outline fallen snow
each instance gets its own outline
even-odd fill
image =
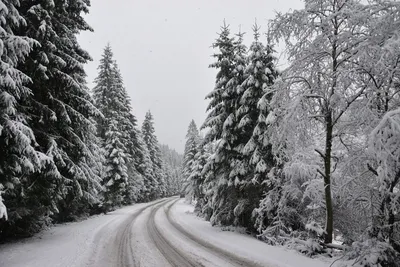
[[[133,205],[117,210],[106,215],[92,217],[84,221],[55,226],[32,238],[10,244],[0,245],[0,266],[9,267],[77,267],[81,266],[106,267],[118,264],[121,250],[118,246],[121,232],[132,214],[151,203]],[[184,203],[183,199],[175,203],[171,209],[171,217],[187,231],[213,245],[241,257],[268,267],[327,267],[331,264],[318,259],[310,259],[294,251],[268,245],[252,237],[235,232],[222,231],[221,228],[213,227],[207,222],[193,214],[193,206]],[[225,257],[204,248],[175,229],[169,222],[164,211],[171,202],[157,211],[155,219],[157,227],[165,237],[170,241],[172,245],[192,258],[196,259],[207,267],[216,266],[220,267],[231,266]],[[143,211],[137,218],[131,229],[128,242],[123,246],[129,246],[135,262],[143,266],[167,266],[167,263],[150,239],[147,229],[147,225],[152,207]]]
[[[92,217],[84,221],[65,224],[61,225],[57,225],[32,238],[9,244],[0,245],[0,266],[9,267],[61,267],[84,266],[90,266],[96,258],[101,256],[99,252],[106,243],[105,241],[111,239],[115,229],[126,219],[133,213],[143,207],[150,204],[144,203],[122,208],[104,215],[100,215]]]
[[[250,236],[234,232],[222,231],[221,228],[211,226],[210,223],[198,217],[193,214],[194,207],[191,205],[184,202],[184,200],[179,200],[171,209],[171,217],[177,222],[187,231],[218,247],[223,248],[232,253],[236,254],[241,257],[257,262],[269,267],[329,267],[331,263],[330,260],[316,259],[312,259],[300,254],[298,252],[280,247],[271,246]]]
[[[233,265],[225,259],[225,258],[215,253],[212,253],[208,250],[203,248],[180,232],[168,221],[165,210],[169,205],[167,205],[160,209],[156,214],[155,218],[156,224],[159,229],[162,233],[177,250],[183,251],[187,255],[194,259],[198,262],[201,262],[201,265],[205,267],[229,267]]]

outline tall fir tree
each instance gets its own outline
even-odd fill
[[[191,176],[195,159],[194,159],[197,152],[200,139],[199,132],[196,124],[193,119],[188,126],[188,130],[186,136],[186,140],[184,152],[183,165],[183,173],[185,181],[185,194],[189,197],[196,197],[194,194],[193,185],[189,178]]]
[[[143,186],[141,190],[141,201],[147,201],[154,200],[157,196],[157,192],[158,182],[154,174],[153,166],[148,148],[143,138],[144,138],[142,132],[139,132],[139,137],[138,141],[142,149],[141,149],[137,159],[138,163],[138,170],[141,174],[143,178]]]
[[[144,142],[146,145],[149,152],[149,156],[152,164],[152,168],[153,176],[157,183],[154,194],[156,198],[159,197],[164,196],[166,190],[164,177],[162,171],[162,161],[160,148],[155,133],[153,117],[150,111],[148,111],[143,122],[142,127],[142,133]]]
[[[237,111],[237,115],[239,123],[239,136],[241,157],[236,166],[239,166],[241,174],[241,181],[238,189],[240,193],[241,202],[240,209],[240,217],[241,225],[252,228],[254,224],[252,217],[253,210],[258,206],[264,192],[268,172],[274,166],[271,148],[266,139],[266,134],[267,126],[266,119],[268,115],[268,102],[271,98],[271,92],[270,88],[273,84],[277,76],[277,71],[274,65],[273,49],[268,39],[268,46],[264,46],[260,40],[259,26],[256,23],[253,27],[254,36],[254,40],[250,47],[250,53],[248,57],[248,64],[245,71],[245,80],[241,86],[243,92],[240,99],[240,105]]]
[[[0,200],[0,204],[2,211],[0,217],[7,217],[11,220],[8,222],[0,222],[0,233],[14,232],[11,229],[3,230],[18,222],[18,218],[22,217],[34,209],[24,209],[24,191],[26,184],[24,181],[24,176],[29,175],[45,167],[46,159],[45,155],[38,153],[35,149],[37,144],[32,130],[29,125],[30,116],[20,103],[31,96],[31,90],[26,87],[32,80],[17,68],[18,64],[25,61],[27,56],[37,43],[32,39],[25,36],[18,36],[16,34],[20,28],[26,26],[26,22],[18,11],[19,5],[19,1],[0,1],[0,31],[1,35],[0,42],[0,151],[0,198],[4,200],[5,204]],[[8,217],[5,203],[8,207]]]
[[[136,127],[136,118],[131,112],[130,99],[124,87],[122,77],[119,69],[114,59],[110,45],[106,45],[99,67],[99,73],[95,81],[96,85],[93,90],[94,97],[97,108],[102,112],[104,118],[98,120],[98,135],[104,142],[104,146],[106,150],[107,174],[103,182],[104,185],[111,184],[113,189],[106,187],[105,198],[108,207],[118,206],[124,203],[131,203],[139,199],[138,195],[142,186],[142,174],[138,173],[139,164],[137,160],[139,151],[142,149],[139,143],[138,138],[139,133]],[[117,156],[120,166],[114,164],[113,156]],[[119,150],[118,154],[114,155],[113,149]],[[110,137],[114,147],[110,146]],[[112,203],[115,199],[116,203]]]
[[[211,99],[208,108],[210,111],[202,127],[203,128],[208,128],[205,138],[206,143],[216,142],[215,152],[211,159],[205,166],[205,171],[214,173],[209,178],[215,180],[206,182],[213,184],[208,200],[212,202],[207,205],[213,209],[211,220],[212,224],[230,224],[237,223],[237,219],[235,215],[235,209],[238,203],[238,198],[236,186],[238,179],[239,172],[235,171],[238,157],[240,157],[237,147],[239,143],[237,131],[238,122],[236,118],[236,111],[239,101],[240,86],[244,79],[245,57],[246,50],[242,43],[243,38],[243,34],[239,32],[237,40],[230,37],[230,29],[225,23],[220,34],[213,46],[218,51],[214,56],[217,61],[209,66],[218,69],[215,88],[206,98]]]
[[[94,151],[96,144],[94,133],[94,126],[91,117],[100,115],[93,104],[85,82],[85,73],[82,65],[90,60],[90,56],[78,44],[76,37],[79,31],[91,30],[82,17],[82,13],[88,12],[88,3],[79,1],[69,1],[67,6],[64,1],[55,2],[51,1],[41,1],[37,2],[21,1],[17,11],[27,20],[14,30],[19,35],[35,39],[40,45],[34,46],[28,57],[17,65],[18,69],[30,77],[30,82],[27,86],[30,90],[30,97],[21,99],[21,104],[29,115],[29,124],[33,131],[37,145],[37,150],[45,154],[47,163],[45,167],[30,173],[25,173],[21,180],[21,187],[23,191],[23,197],[13,198],[13,205],[16,211],[14,223],[8,231],[15,234],[30,234],[38,230],[48,222],[50,216],[58,220],[68,220],[73,219],[75,215],[88,212],[88,207],[98,202],[97,193],[101,188],[99,175],[96,171],[97,160]]]
[[[117,207],[123,204],[128,184],[128,169],[127,164],[128,158],[126,154],[126,148],[122,142],[121,133],[118,126],[118,121],[115,119],[109,119],[108,122],[109,127],[106,133],[105,143],[106,157],[106,172],[104,181],[105,191],[105,197],[104,202],[107,210]]]
[[[194,198],[196,199],[195,212],[200,216],[203,212],[203,208],[205,204],[206,199],[205,198],[205,188],[204,184],[205,176],[203,172],[204,167],[209,159],[210,155],[209,151],[207,150],[207,146],[200,142],[197,147],[197,152],[194,156],[191,174],[190,173],[189,179],[192,189]]]
[[[131,204],[139,199],[139,193],[142,188],[143,176],[138,170],[139,166],[137,160],[141,149],[143,149],[138,140],[139,131],[137,128],[137,122],[136,118],[132,113],[131,100],[125,89],[123,82],[122,76],[118,67],[114,61],[114,66],[113,68],[116,86],[121,90],[122,95],[121,102],[123,103],[124,109],[120,110],[122,118],[120,130],[122,139],[125,146],[127,150],[128,160],[127,164],[128,170],[128,181],[126,193],[124,202],[127,204]]]

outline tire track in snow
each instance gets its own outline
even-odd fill
[[[130,267],[135,266],[135,261],[134,252],[131,244],[132,238],[132,232],[131,230],[135,222],[137,217],[142,214],[145,210],[158,204],[167,202],[169,200],[161,200],[146,206],[140,209],[131,215],[123,224],[124,226],[119,228],[121,229],[117,233],[116,239],[119,244],[115,244],[118,248],[117,253],[118,267]]]
[[[217,256],[223,256],[227,261],[232,263],[235,266],[258,267],[263,267],[262,265],[258,264],[246,259],[240,257],[234,254],[215,246],[203,239],[199,238],[193,234],[187,231],[178,223],[171,218],[171,207],[181,199],[177,199],[171,204],[167,208],[166,213],[168,221],[180,232],[188,238],[211,253]]]
[[[137,210],[121,221],[118,221],[118,218],[115,218],[106,223],[100,228],[98,230],[92,242],[93,244],[93,249],[88,261],[84,266],[103,267],[128,267],[134,266],[135,257],[131,243],[132,239],[132,228],[137,218],[147,209],[158,204],[169,201],[164,199],[149,204]],[[104,240],[110,239],[109,236],[112,239],[105,243]],[[111,228],[111,224],[115,224],[115,226]]]
[[[172,266],[177,267],[200,267],[205,266],[197,262],[188,256],[183,252],[179,250],[174,246],[165,238],[157,227],[155,221],[155,216],[157,211],[162,207],[163,207],[164,203],[152,208],[152,210],[147,224],[149,234],[151,239],[157,248],[165,258]]]

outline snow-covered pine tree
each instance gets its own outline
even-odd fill
[[[137,122],[136,118],[132,113],[131,100],[125,89],[120,71],[116,63],[114,61],[113,74],[114,72],[115,85],[121,92],[122,97],[121,102],[123,103],[124,109],[120,109],[119,113],[121,117],[121,121],[120,130],[122,139],[125,146],[127,150],[126,152],[128,156],[128,162],[126,163],[128,168],[128,183],[126,192],[125,197],[125,203],[129,204],[135,202],[139,197],[139,193],[141,189],[142,185],[143,179],[142,175],[138,171],[138,167],[137,159],[141,149],[142,149],[138,141],[138,135]]]
[[[154,177],[157,182],[157,187],[153,189],[157,190],[152,194],[155,194],[155,198],[162,197],[165,193],[165,183],[164,178],[162,174],[162,161],[160,148],[155,133],[153,117],[150,111],[148,111],[143,122],[142,127],[142,134],[144,142],[146,145],[149,152],[149,156],[152,163],[152,170]]]
[[[106,133],[105,143],[106,157],[106,173],[103,181],[105,189],[104,198],[104,203],[106,210],[110,210],[123,204],[127,185],[128,187],[128,170],[127,165],[128,157],[126,154],[127,150],[122,141],[121,135],[117,119],[108,119],[108,129]],[[118,118],[118,113],[114,115]]]
[[[244,79],[243,75],[245,67],[245,50],[242,43],[242,33],[236,41],[230,37],[230,29],[225,23],[213,47],[218,50],[214,57],[217,61],[209,66],[217,69],[216,84],[214,89],[206,98],[211,100],[208,107],[209,114],[201,127],[209,129],[205,136],[205,143],[211,143],[216,141],[215,153],[205,167],[205,172],[213,172],[213,176],[208,176],[215,181],[207,181],[209,185],[213,184],[208,200],[212,202],[208,206],[212,208],[213,212],[211,219],[211,224],[222,224],[227,225],[236,223],[234,212],[238,200],[235,186],[236,174],[230,172],[235,163],[239,153],[235,149],[238,141],[236,132],[237,128],[237,123],[235,114],[238,104],[238,88],[242,83]]]
[[[113,52],[109,43],[105,48],[101,59],[98,68],[98,75],[95,79],[95,86],[92,90],[95,103],[96,107],[103,113],[104,118],[98,118],[97,126],[97,130],[98,136],[104,140],[105,138],[105,134],[107,131],[107,122],[106,118],[110,118],[111,106],[111,102],[110,96],[111,92],[110,88],[115,87],[114,65]]]
[[[193,194],[193,196],[196,200],[195,212],[199,215],[201,215],[205,204],[205,192],[204,183],[205,177],[203,173],[204,166],[205,166],[210,156],[210,155],[206,148],[206,146],[202,141],[198,143],[197,152],[194,157],[191,174],[189,178]]]
[[[138,154],[137,161],[138,165],[138,169],[137,169],[143,178],[143,186],[141,190],[140,199],[142,201],[148,201],[153,200],[158,196],[156,196],[158,185],[157,181],[154,174],[152,162],[150,158],[150,154],[146,144],[143,139],[143,134],[139,131],[138,139],[141,149]]]
[[[135,201],[140,197],[138,195],[141,190],[143,179],[142,174],[138,172],[139,165],[138,161],[138,154],[142,149],[139,143],[138,138],[139,133],[136,127],[136,118],[131,112],[132,110],[129,97],[124,87],[122,77],[119,69],[113,58],[113,54],[110,45],[106,45],[99,67],[99,73],[95,81],[96,85],[93,90],[95,102],[97,107],[104,115],[104,119],[99,119],[98,124],[98,134],[105,142],[104,147],[107,149],[108,144],[106,140],[108,140],[107,132],[111,132],[118,131],[118,135],[114,134],[112,138],[118,138],[123,159],[120,164],[123,169],[127,168],[127,180],[123,182],[126,186],[120,186],[116,187],[112,190],[112,194],[120,195],[124,196],[124,203],[131,203]],[[120,205],[121,203],[116,196],[112,197],[107,196],[108,202],[112,199],[117,200],[116,206]],[[110,176],[104,180],[104,184],[109,183]],[[112,164],[108,164],[108,168],[117,167]],[[115,125],[110,125],[109,121],[113,121]],[[110,156],[110,150],[107,155]]]
[[[30,114],[21,106],[21,101],[31,97],[31,91],[26,87],[31,81],[29,77],[17,69],[17,65],[24,61],[34,46],[38,45],[34,40],[25,36],[16,36],[19,28],[26,26],[26,22],[18,11],[19,7],[19,1],[9,0],[0,0],[0,30],[1,34],[0,43],[0,152],[0,205],[1,213],[0,217],[9,218],[10,222],[4,222],[0,219],[0,238],[16,234],[16,228],[12,226],[21,222],[20,218],[31,212],[35,209],[25,208],[23,203],[24,199],[24,191],[26,187],[25,177],[44,168],[49,160],[45,155],[40,153],[35,150],[36,143],[35,138],[29,124]],[[5,203],[8,207],[8,217]]]
[[[182,170],[183,170],[183,175],[185,180],[185,184],[184,189],[186,196],[190,199],[194,197],[193,185],[189,178],[192,174],[194,162],[194,158],[196,154],[200,139],[199,132],[196,124],[193,119],[188,126],[188,130],[186,136],[186,141],[184,151]]]
[[[265,133],[267,128],[266,119],[268,115],[269,101],[271,98],[270,88],[277,76],[277,70],[275,70],[272,44],[268,43],[265,47],[260,40],[260,27],[256,24],[253,26],[254,40],[250,47],[250,53],[248,57],[246,70],[244,74],[246,78],[241,86],[242,92],[240,100],[240,104],[236,114],[239,124],[238,139],[240,143],[237,149],[241,152],[241,156],[238,160],[236,166],[236,171],[239,175],[240,183],[238,183],[239,198],[241,199],[238,206],[236,216],[240,216],[241,225],[252,228],[254,224],[252,217],[253,210],[258,206],[264,190],[268,172],[274,166],[271,148],[269,144]]]
[[[81,15],[88,10],[88,5],[79,1],[69,1],[67,6],[63,0],[58,2],[48,1],[33,2],[27,1],[21,1],[18,10],[27,23],[15,29],[20,36],[27,36],[38,41],[41,45],[35,46],[26,60],[18,64],[18,69],[28,75],[32,82],[27,85],[31,91],[30,97],[22,99],[22,104],[30,114],[29,123],[34,133],[39,150],[48,156],[48,165],[40,171],[24,175],[20,186],[24,188],[24,198],[16,199],[15,205],[21,207],[19,216],[14,216],[19,220],[14,224],[14,228],[29,234],[40,229],[41,225],[46,224],[50,215],[58,214],[52,217],[62,220],[70,219],[76,214],[88,211],[88,207],[97,201],[97,194],[100,188],[98,173],[93,172],[97,159],[91,148],[95,147],[93,123],[90,118],[99,114],[93,105],[85,83],[85,73],[82,65],[91,59],[88,54],[79,47],[76,36],[80,30],[91,30]]]

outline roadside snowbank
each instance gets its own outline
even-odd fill
[[[267,244],[252,237],[234,232],[226,231],[222,231],[221,228],[211,226],[210,223],[194,215],[193,210],[195,209],[192,205],[185,203],[183,199],[174,204],[171,209],[171,215],[172,219],[179,223],[185,230],[214,245],[244,258],[251,260],[273,267],[329,267],[331,263],[327,258],[325,262],[321,259],[312,259],[302,255],[295,251],[289,250],[282,247],[275,247]]]

